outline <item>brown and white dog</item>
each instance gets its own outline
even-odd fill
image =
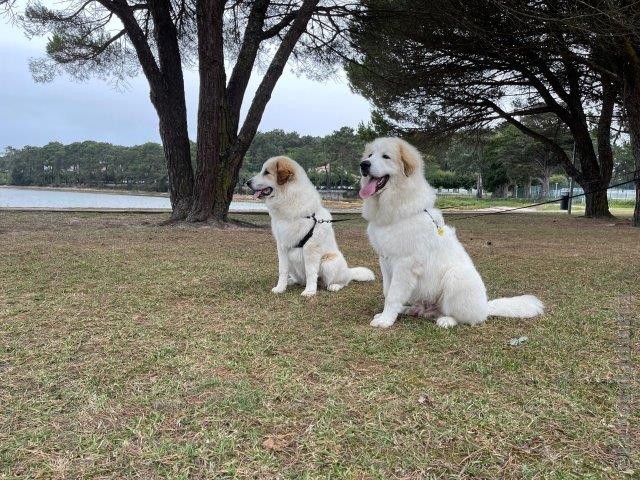
[[[284,292],[289,284],[305,285],[302,296],[313,296],[317,290],[318,278],[328,291],[339,291],[352,280],[361,281],[374,281],[373,271],[363,267],[349,268],[345,259],[337,245],[331,223],[324,222],[332,218],[330,212],[322,206],[320,195],[301,166],[288,157],[280,156],[268,159],[263,165],[260,173],[249,180],[247,184],[254,192],[254,198],[264,199],[270,215],[272,231],[276,241],[279,265],[278,284],[271,290],[275,293]]]

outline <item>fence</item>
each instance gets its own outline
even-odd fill
[[[636,194],[633,188],[618,188],[607,190],[608,199],[623,200],[634,200]],[[518,187],[515,196],[513,194],[513,189],[510,193],[510,198],[529,198],[536,199],[541,198],[541,186],[531,186],[530,195],[525,195],[525,191],[524,187]],[[438,195],[467,196],[476,196],[477,189],[437,189]],[[549,190],[548,199],[559,198],[563,195],[569,193],[569,187],[564,187],[560,188],[556,187]],[[579,187],[574,187],[574,195],[582,194],[585,191]],[[580,203],[584,203],[584,196],[574,199],[574,202]],[[491,192],[485,192],[485,196],[489,197]]]
[[[607,197],[611,200],[635,200],[635,196],[636,194],[634,189],[623,189],[617,188],[607,190]],[[550,189],[549,194],[549,198],[558,198],[565,194],[569,194],[569,188],[565,187],[566,188]],[[540,193],[540,187],[532,187],[532,192],[533,198],[537,198]],[[584,190],[579,187],[574,187],[573,194],[576,195],[583,194]],[[584,203],[586,197],[582,196],[574,199],[573,202]],[[519,190],[519,198],[523,198],[524,194],[524,190]]]

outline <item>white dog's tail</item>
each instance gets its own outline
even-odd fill
[[[532,295],[523,295],[513,297],[493,299],[488,302],[488,316],[495,316],[519,318],[531,318],[542,314],[544,309],[543,303],[536,297]]]
[[[359,281],[363,282],[375,280],[375,276],[373,272],[369,269],[364,267],[355,267],[349,269],[351,276],[351,280]]]

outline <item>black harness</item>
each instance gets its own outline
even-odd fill
[[[315,228],[317,224],[328,223],[336,223],[336,222],[352,220],[352,218],[333,220],[317,219],[314,213],[309,216],[305,216],[304,218],[313,220],[313,224],[311,228],[307,233],[298,243],[294,248],[303,248],[304,246],[313,235]]]

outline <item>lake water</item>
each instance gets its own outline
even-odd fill
[[[66,209],[124,209],[170,211],[171,207],[169,198],[164,196],[138,195],[122,193],[105,193],[40,189],[34,188],[27,188],[5,187],[0,186],[0,208]],[[263,203],[243,202],[233,201],[229,210],[233,212],[244,211],[267,211]]]

